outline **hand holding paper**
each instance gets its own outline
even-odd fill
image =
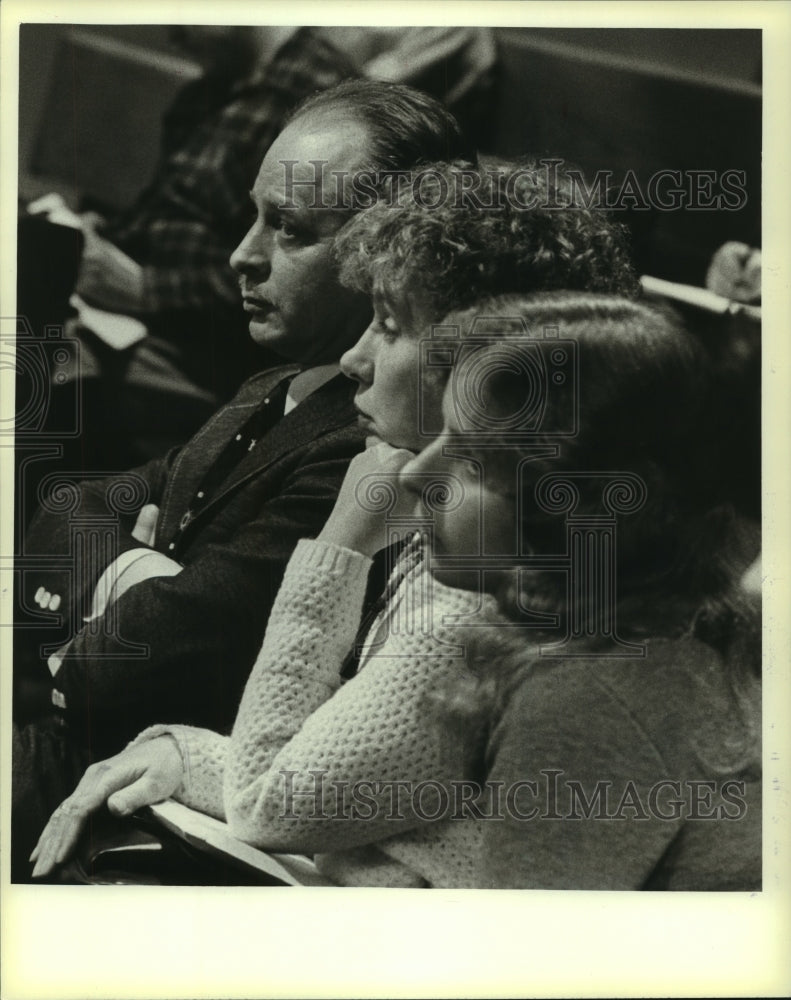
[[[93,219],[86,215],[82,220],[82,230],[86,239],[76,289],[77,294],[89,304],[103,309],[124,313],[137,313],[144,309],[144,284],[142,267],[112,243],[97,233]]]

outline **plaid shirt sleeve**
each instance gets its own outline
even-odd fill
[[[163,135],[163,154],[154,180],[120,221],[104,234],[143,267],[145,311],[198,308],[220,301],[234,306],[239,302],[238,283],[228,259],[253,220],[249,192],[265,152],[280,131],[286,113],[304,97],[355,74],[351,64],[325,40],[309,29],[302,29],[283,45],[269,64],[254,77],[234,88],[224,106],[195,117],[196,124],[182,142],[173,144]],[[185,92],[181,105],[183,111],[191,96]]]

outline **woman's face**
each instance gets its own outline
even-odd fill
[[[454,384],[452,380],[445,390],[442,409],[444,423],[442,433],[401,469],[399,483],[416,496],[417,514],[426,514],[424,499],[431,504],[432,526],[432,574],[444,584],[465,589],[494,589],[509,561],[516,561],[520,555],[519,544],[516,466],[512,477],[501,465],[486,461],[484,451],[462,443],[463,434],[453,403]],[[480,575],[481,558],[490,556],[499,567]],[[458,557],[458,565],[443,564],[443,557]],[[437,500],[444,486],[448,501],[444,504]],[[432,490],[432,480],[439,487]]]
[[[354,401],[359,413],[359,421],[368,433],[368,444],[382,440],[396,447],[418,452],[431,438],[421,433],[421,428],[439,427],[443,385],[433,379],[421,380],[420,352],[422,339],[431,335],[431,324],[426,307],[421,305],[417,296],[399,307],[379,294],[373,294],[374,318],[357,343],[342,356],[340,364],[345,375],[357,381],[358,388]]]

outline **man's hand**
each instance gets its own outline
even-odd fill
[[[154,541],[159,513],[159,508],[154,504],[147,504],[140,510],[134,527],[131,533],[132,537],[144,545],[151,547]],[[36,592],[34,599],[41,609],[55,612],[59,609],[61,602],[61,595],[49,593],[44,586],[40,586]]]
[[[28,204],[27,211],[29,215],[41,215],[46,217],[48,221],[54,224],[79,229],[83,229],[83,221],[82,217],[70,209],[61,195],[52,191]]]
[[[94,220],[87,215],[82,217],[85,242],[78,279],[75,290],[87,303],[96,307],[124,314],[135,314],[144,310],[144,283],[142,267],[117,247],[96,232]]]
[[[34,599],[42,610],[49,610],[54,612],[59,609],[61,602],[61,598],[59,594],[51,594],[44,586],[40,586],[36,592]]]
[[[90,766],[73,793],[58,807],[50,818],[30,857],[30,862],[35,862],[33,877],[44,877],[69,857],[89,816],[106,802],[110,811],[119,816],[129,815],[139,808],[167,799],[179,788],[184,776],[183,760],[176,741],[170,736],[165,735],[126,749],[116,756]]]
[[[152,547],[155,539],[159,510],[158,506],[154,504],[147,504],[143,506],[138,514],[135,525],[131,533],[132,537],[143,544]]]
[[[395,448],[382,442],[355,456],[351,462],[339,492],[335,506],[317,540],[335,544],[371,556],[387,545],[387,519],[399,516],[407,516],[414,511],[415,498],[398,485],[398,471],[415,456],[410,451]]]
[[[761,295],[761,251],[743,243],[732,241],[721,246],[713,255],[706,278],[706,287],[717,294],[739,302],[748,303],[760,301]]]

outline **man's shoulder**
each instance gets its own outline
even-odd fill
[[[302,370],[298,364],[286,364],[263,369],[244,381],[228,405],[249,404],[262,398],[285,378],[291,379]],[[329,406],[341,403],[347,408],[350,414],[355,413],[352,402],[356,389],[356,382],[339,373],[328,379],[309,395],[300,406],[307,404]]]
[[[270,384],[275,384],[284,378],[292,376],[300,371],[300,366],[293,364],[285,364],[265,368],[253,374],[242,383],[231,402],[234,402],[240,398],[246,398],[257,395],[261,390]]]
[[[278,445],[291,450],[295,447],[310,448],[312,443],[329,442],[341,439],[353,445],[353,452],[360,450],[359,442],[363,440],[353,402],[357,384],[339,373],[321,385],[277,422],[269,433],[270,444],[276,451]],[[231,401],[215,415],[204,430],[215,436],[220,428],[230,428],[263,403],[282,381],[298,372],[299,366],[285,365],[263,370],[246,380]]]

